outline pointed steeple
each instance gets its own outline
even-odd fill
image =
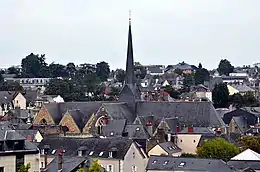
[[[128,40],[127,54],[126,67],[126,73],[125,84],[129,84],[134,85],[135,81],[134,80],[134,67],[133,50],[132,38],[131,25],[131,10],[129,13],[129,23]]]

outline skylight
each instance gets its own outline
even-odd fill
[[[168,147],[169,150],[172,150],[172,147]]]
[[[90,155],[93,155],[94,151],[92,151],[88,154]]]
[[[157,160],[155,160],[151,163],[153,164],[157,163]]]
[[[138,127],[135,129],[138,131],[141,129]]]
[[[178,167],[183,167],[186,163],[185,162],[181,162]]]
[[[100,152],[99,155],[100,156],[102,156],[104,152]]]
[[[52,150],[51,154],[55,154],[56,152],[56,150]]]
[[[163,165],[167,165],[169,161],[167,160],[166,160]]]

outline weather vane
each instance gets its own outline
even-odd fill
[[[129,10],[129,23],[131,23],[131,10]]]

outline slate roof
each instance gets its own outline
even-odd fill
[[[233,117],[237,117],[240,116],[244,118],[245,121],[245,118],[248,125],[252,125],[256,124],[257,121],[256,114],[252,114],[254,113],[249,112],[245,109],[240,108],[242,109],[237,109],[235,110],[224,114],[223,119],[223,121],[227,124],[229,124],[231,121]]]
[[[143,126],[144,125],[133,124],[131,125],[127,125],[125,128],[125,132],[129,133],[128,134],[128,137],[131,139],[148,139],[149,137],[148,133],[145,130]]]
[[[176,102],[178,101],[174,102],[138,102],[136,108],[137,117],[138,116],[152,116],[152,115],[156,116],[160,118],[178,118],[180,125],[192,126],[211,127],[218,127],[225,126],[224,122],[222,120],[218,115],[216,111],[211,102],[188,102],[184,101]]]
[[[254,92],[254,89],[253,89],[248,86],[244,84],[232,84],[231,86],[240,92]]]
[[[214,159],[210,159],[190,158],[184,158],[169,156],[150,156],[146,169],[147,170],[166,171],[188,171],[186,172],[194,171],[198,171],[217,172],[233,172],[222,160]]]
[[[126,122],[132,124],[135,119],[135,114],[132,113],[130,109],[127,105],[126,103],[122,103],[118,102],[120,103],[103,103],[103,107],[104,107],[109,117],[110,116],[113,120],[118,119],[125,119],[128,121]]]
[[[22,109],[16,108],[18,109],[11,109],[9,112],[13,114],[13,116],[14,114],[16,118],[17,117],[21,119],[27,119],[29,115],[31,118],[32,115],[30,110],[26,109]]]
[[[248,168],[249,167],[255,170],[260,170],[260,161],[246,161],[234,160],[230,160],[232,161],[228,161],[227,164],[228,166],[234,168],[232,169],[241,170]]]
[[[174,153],[181,152],[181,149],[176,145],[172,142],[162,142],[164,143],[159,143],[159,146],[163,149],[170,155],[172,155]]]
[[[84,114],[81,118],[82,122],[85,124],[89,118],[92,114],[92,113],[96,113],[103,102],[96,102],[92,101],[94,102],[71,102],[53,103],[48,103],[43,105],[43,108],[46,108],[51,115],[56,124],[60,124],[59,123],[65,113],[69,110],[80,110],[81,113]]]
[[[26,138],[14,130],[6,130],[5,133],[5,140],[25,140]]]
[[[58,150],[62,149],[65,150],[64,156],[77,156],[78,154],[78,150],[83,147],[86,152],[86,155],[91,157],[104,158],[108,158],[109,156],[109,151],[111,151],[111,149],[117,149],[117,153],[115,154],[113,158],[118,159],[123,159],[129,148],[133,142],[132,140],[125,138],[121,137],[99,138],[77,138],[53,136],[46,136],[39,145],[39,149],[43,149],[45,144],[50,146],[49,155],[54,150]],[[101,151],[102,152],[104,153],[100,156],[99,157]],[[89,153],[93,151],[93,155]]]
[[[250,149],[246,149],[246,150],[235,156],[236,157],[231,158],[231,160],[244,160],[255,161],[259,161],[260,164],[260,154],[259,154],[256,152]]]
[[[33,137],[31,138],[34,138],[38,131],[39,130],[14,130],[24,137],[28,138],[26,137],[31,136]]]
[[[201,134],[208,135],[206,134],[211,135],[215,135],[215,133],[212,129],[205,127],[193,127],[193,132],[191,133],[196,134]],[[178,133],[180,134],[185,134],[189,133],[188,131],[188,127],[185,128]]]
[[[9,103],[13,100],[15,93],[14,91],[0,91],[0,102],[1,104],[5,103]]]
[[[84,128],[83,117],[84,119],[84,114],[78,109],[74,110],[68,110],[67,112],[73,119],[79,128],[79,129],[83,129]],[[87,118],[90,118],[88,117],[92,114],[89,114]]]
[[[150,115],[148,116],[137,116],[136,121],[135,119],[134,124],[138,124],[142,124],[146,131],[147,131],[147,126],[145,125],[149,122],[152,122],[152,126],[153,124],[152,128],[154,133],[156,129],[160,123],[162,119],[161,118],[154,115]],[[140,123],[139,122],[140,120]]]
[[[74,156],[63,156],[62,159],[62,172],[71,172],[75,170],[76,170],[76,168],[82,164],[86,160],[88,159],[84,157]],[[48,164],[47,169],[46,168],[45,172],[54,172],[58,171],[58,158],[56,155],[55,159],[52,160],[50,164]]]
[[[102,132],[103,130],[103,135],[106,136],[122,136],[122,134],[125,128],[126,124],[126,120],[124,119],[120,119],[116,120],[109,120],[107,125],[103,127]]]
[[[37,97],[37,90],[27,90],[23,93],[23,97],[24,96],[26,100],[26,104],[33,103],[35,103],[35,101]]]

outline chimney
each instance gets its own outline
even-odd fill
[[[167,141],[170,142],[171,140],[171,133],[168,133],[167,136]]]
[[[48,152],[49,148],[50,150],[50,146],[48,145],[44,145],[44,166],[45,164],[44,168],[46,169],[48,164],[47,160],[48,154],[47,156]]]
[[[180,131],[180,127],[178,125],[176,128],[176,133],[179,133]]]
[[[193,133],[193,127],[188,127],[188,133]]]
[[[150,136],[154,135],[153,134],[152,123],[153,122],[149,121],[146,123],[147,129],[147,131]]]
[[[58,154],[58,172],[62,172],[62,162],[63,150],[60,150]]]
[[[33,140],[32,136],[30,135],[27,136],[27,141],[32,142]]]

